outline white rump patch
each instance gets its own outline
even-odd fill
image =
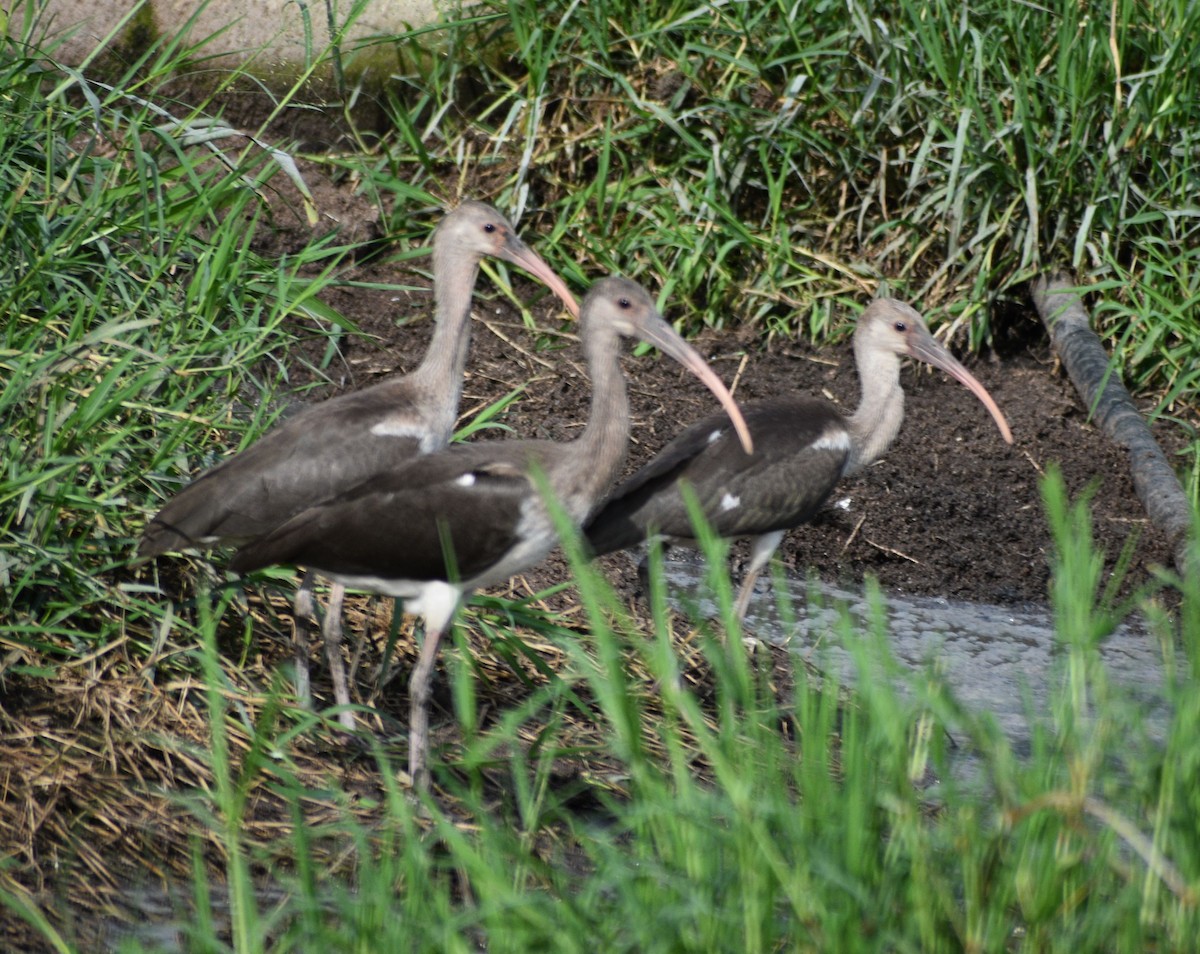
[[[810,446],[813,451],[829,450],[841,452],[849,452],[851,448],[850,437],[847,431],[839,429],[835,431],[826,431],[814,442]]]
[[[464,487],[470,487],[474,485],[476,481],[476,475],[472,472],[467,472],[455,479],[454,483],[459,486]]]
[[[720,502],[720,508],[721,512],[727,512],[736,509],[740,504],[740,498],[730,493],[726,492]]]

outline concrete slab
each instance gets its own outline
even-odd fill
[[[51,38],[67,37],[55,56],[74,66],[89,58],[106,39],[114,38],[135,48],[162,35],[172,35],[194,18],[188,35],[194,40],[216,36],[204,49],[231,67],[253,56],[255,64],[273,75],[296,75],[304,67],[308,51],[320,51],[330,42],[326,6],[322,0],[256,0],[248,5],[244,0],[149,0],[132,18],[127,0],[17,0],[11,5],[7,20],[11,32],[19,32],[28,8],[39,9],[44,33]],[[460,5],[456,0],[365,0],[346,37],[350,41],[377,34],[399,33],[435,21],[446,11]],[[334,4],[335,19],[344,24],[357,5],[350,0],[338,0]]]

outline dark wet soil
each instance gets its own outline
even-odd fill
[[[887,588],[907,593],[1007,604],[1046,602],[1051,544],[1038,478],[1053,466],[1061,471],[1071,496],[1092,492],[1094,537],[1109,573],[1129,540],[1133,547],[1125,593],[1148,580],[1155,566],[1170,566],[1171,552],[1164,536],[1150,525],[1133,489],[1127,456],[1089,423],[1085,408],[1056,360],[1032,305],[995,316],[995,338],[1010,343],[1001,354],[959,355],[1004,409],[1016,438],[1012,447],[1003,442],[981,403],[951,378],[921,366],[903,370],[907,414],[901,434],[882,461],[842,484],[813,523],[789,533],[779,552],[792,575],[814,571],[825,581],[854,585],[871,573]],[[571,439],[586,418],[590,391],[578,349],[556,300],[530,279],[514,272],[516,295],[528,304],[537,330],[525,326],[518,311],[483,278],[478,285],[473,339],[462,408],[465,418],[518,386],[524,393],[502,419],[514,436]],[[693,342],[743,402],[794,390],[822,394],[850,411],[858,399],[858,382],[849,343],[818,348],[804,340],[766,339],[755,329],[705,331]],[[368,335],[346,338],[313,399],[372,384],[388,373],[409,371],[418,363],[431,333],[429,293],[351,290],[334,292],[330,301]],[[629,469],[645,461],[683,427],[717,408],[713,398],[693,377],[656,354],[626,358],[633,414]],[[379,214],[364,201],[315,173],[310,186],[337,218],[369,228]],[[428,278],[389,263],[385,254],[352,276],[363,281],[428,286]],[[612,581],[632,596],[638,586],[630,556],[614,555],[603,560]],[[1164,424],[1154,429],[1168,456],[1186,443],[1182,428]],[[532,585],[554,583],[564,568],[554,560],[526,577]],[[323,340],[300,345],[314,360],[326,346]],[[658,276],[634,275],[656,293]],[[536,249],[539,237],[524,230],[523,235]]]

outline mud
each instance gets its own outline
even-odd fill
[[[1051,542],[1038,482],[1049,467],[1060,470],[1071,496],[1091,495],[1095,543],[1104,552],[1107,575],[1127,544],[1133,552],[1121,593],[1130,594],[1172,559],[1165,537],[1150,525],[1134,493],[1126,454],[1099,434],[1059,365],[1031,305],[993,315],[994,339],[1005,344],[983,355],[959,355],[1005,410],[1016,438],[1012,447],[1002,441],[984,409],[969,392],[941,373],[914,366],[905,369],[906,417],[901,434],[883,460],[842,484],[813,523],[789,533],[778,553],[790,574],[802,579],[811,569],[826,583],[855,586],[872,573],[888,590],[1005,605],[1045,604],[1050,575]],[[569,322],[541,286],[513,272],[516,295],[529,306],[535,328],[528,328],[513,305],[481,279],[463,405],[464,419],[519,386],[523,393],[501,420],[511,430],[490,435],[570,439],[586,419],[590,390]],[[743,401],[762,399],[789,389],[822,394],[849,411],[857,401],[858,382],[848,341],[819,348],[804,340],[766,339],[757,328],[703,331],[693,342]],[[365,336],[345,336],[319,387],[304,396],[309,401],[372,383],[389,373],[411,370],[420,359],[431,331],[429,293],[350,289],[333,293],[330,302],[361,328]],[[706,390],[678,367],[654,354],[625,360],[634,419],[628,469],[641,464],[684,426],[717,407]],[[374,238],[379,212],[342,185],[311,176],[318,204],[365,238]],[[426,277],[389,263],[386,253],[348,277],[368,282],[429,285]],[[638,587],[632,559],[617,554],[602,561],[614,583],[633,597]],[[1187,441],[1180,427],[1162,423],[1153,429],[1169,457]],[[296,358],[316,361],[327,345],[300,327]],[[531,582],[553,583],[563,568],[554,560],[528,577]],[[288,245],[306,231],[298,222],[291,238],[286,228],[274,241]],[[633,274],[656,293],[659,276]],[[297,366],[292,381],[302,386],[312,372]],[[537,248],[539,237],[524,226],[523,236]],[[735,573],[744,549],[735,549]],[[840,315],[849,330],[854,315]]]

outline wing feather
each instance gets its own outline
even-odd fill
[[[688,427],[646,465],[618,486],[591,518],[584,530],[595,553],[600,554],[631,546],[653,533],[686,539],[694,535],[680,483],[688,482],[713,530],[726,537],[757,535],[794,526],[811,518],[835,486],[847,459],[849,442],[821,441],[822,435],[844,433],[844,421],[830,403],[806,396],[750,404],[742,408],[757,451],[746,456],[726,418],[717,414]]]
[[[522,442],[523,446],[485,443],[457,446],[418,459],[398,471],[377,476],[340,495],[299,514],[274,531],[240,549],[230,564],[235,571],[244,572],[273,564],[295,564],[332,574],[416,581],[475,578],[497,563],[519,542],[526,509],[537,494],[526,472],[532,442]]]

